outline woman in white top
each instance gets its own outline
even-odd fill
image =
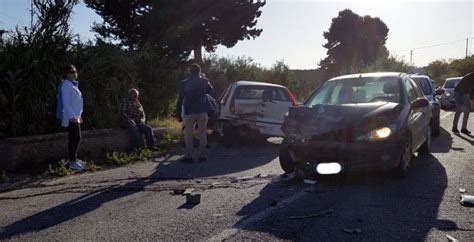
[[[82,95],[78,87],[78,81],[76,80],[78,76],[76,68],[72,65],[68,65],[65,69],[64,78],[60,88],[63,108],[62,109],[62,116],[61,125],[68,129],[69,137],[68,149],[69,151],[69,166],[71,170],[79,171],[85,169],[85,164],[81,160],[77,159],[78,150],[81,139],[81,128],[80,126],[83,121],[81,117],[83,109],[83,102]]]

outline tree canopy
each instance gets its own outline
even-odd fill
[[[118,41],[124,46],[130,49],[138,49],[145,43],[150,42],[161,49],[165,49],[174,54],[188,56],[192,49],[198,62],[202,62],[201,48],[204,47],[208,51],[214,51],[217,45],[221,44],[227,47],[231,47],[241,40],[258,37],[263,30],[256,28],[257,19],[262,13],[260,9],[265,5],[265,1],[257,0],[225,0],[219,1],[207,0],[85,0],[85,3],[104,19],[103,23],[96,23],[93,28],[101,38]]]
[[[328,31],[323,34],[324,37],[328,42],[322,46],[327,49],[327,57],[320,62],[320,66],[327,77],[344,74],[359,72],[368,66],[376,62],[380,58],[388,58],[388,52],[385,46],[389,30],[385,23],[377,17],[365,16],[360,16],[347,9],[340,12],[337,17],[332,19],[331,25]]]

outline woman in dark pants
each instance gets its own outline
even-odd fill
[[[67,129],[69,134],[68,151],[69,149],[69,166],[71,170],[80,171],[85,168],[85,163],[77,158],[78,150],[81,139],[81,124],[83,121],[81,117],[83,110],[83,102],[82,95],[78,87],[78,81],[76,80],[78,76],[76,68],[72,65],[70,65],[65,68],[64,79],[60,86],[60,92],[62,103],[62,112],[61,125]]]

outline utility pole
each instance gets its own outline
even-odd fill
[[[410,53],[410,66],[413,66],[413,50],[411,50]]]
[[[468,56],[468,52],[469,38],[466,38],[466,59]]]

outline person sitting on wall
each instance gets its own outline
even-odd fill
[[[121,121],[122,127],[127,128],[129,131],[131,139],[132,151],[138,151],[142,144],[143,138],[143,134],[145,134],[147,149],[154,149],[155,144],[154,139],[153,130],[151,126],[145,124],[146,118],[144,110],[139,100],[139,90],[133,88],[128,91],[128,96],[123,102],[121,108]]]

